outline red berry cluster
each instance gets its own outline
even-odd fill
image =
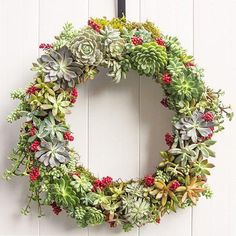
[[[153,185],[155,180],[153,176],[149,175],[144,177],[144,182],[147,187],[148,185],[148,187]]]
[[[74,139],[74,138],[71,133],[70,131],[66,131],[64,134],[64,140],[73,141]]]
[[[168,99],[167,98],[163,98],[160,103],[165,107],[168,107]]]
[[[29,129],[29,134],[30,136],[34,136],[37,130],[36,127],[33,126],[33,127]]]
[[[47,44],[43,43],[42,42],[39,46],[40,49],[45,49],[43,50],[47,49],[46,50],[51,48],[54,46],[52,44],[48,44],[47,42]]]
[[[194,67],[196,65],[194,63],[190,61],[190,62],[185,63],[185,67],[189,68],[190,67]]]
[[[206,121],[212,121],[214,118],[213,114],[210,112],[206,112],[202,115],[202,119]]]
[[[108,177],[103,177],[102,180],[98,179],[95,180],[93,184],[93,191],[97,191],[97,189],[103,190],[103,189],[111,184],[113,180],[111,177],[107,176]]]
[[[135,36],[134,35],[131,39],[132,43],[136,46],[136,45],[140,45],[144,43],[143,42],[142,38]]]
[[[165,41],[161,38],[156,38],[156,42],[158,45],[165,46]]]
[[[40,175],[40,172],[38,168],[37,167],[33,167],[29,174],[30,179],[32,182],[37,180]]]
[[[169,85],[172,81],[171,75],[168,73],[164,73],[162,77],[162,80],[164,84]]]
[[[34,85],[30,86],[26,91],[26,93],[30,95],[34,94],[38,91],[38,87],[37,89]]]
[[[35,152],[39,150],[40,142],[37,140],[35,140],[30,146],[30,151]]]
[[[53,209],[54,214],[57,215],[63,210],[61,209],[54,201],[51,205]]]
[[[179,181],[175,180],[176,181],[173,181],[169,188],[171,191],[175,191],[180,185]]]
[[[174,139],[173,135],[169,134],[171,133],[166,133],[165,136],[165,141],[168,146],[171,147],[174,141]]]
[[[101,28],[97,23],[92,20],[88,20],[88,25],[93,29],[98,32],[100,32]]]
[[[157,218],[156,221],[156,223],[160,224],[160,220],[161,222],[160,218]]]
[[[73,88],[71,91],[71,98],[70,102],[73,103],[75,103],[78,97],[78,92],[76,88]]]

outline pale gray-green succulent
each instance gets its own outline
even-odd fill
[[[39,152],[38,150],[35,154],[35,158],[39,160],[41,162],[46,166],[50,166],[53,167],[58,166],[61,164],[66,163],[68,162],[70,158],[69,151],[67,147],[64,142],[59,142],[58,140],[54,139],[50,142],[44,141],[41,142]]]
[[[78,63],[82,66],[88,65],[93,66],[91,65],[95,66],[99,65],[102,60],[103,56],[101,50],[101,46],[100,37],[94,30],[90,29],[87,29],[79,33],[72,43],[70,48],[75,56]]]
[[[69,86],[70,87],[74,87],[77,82],[79,76],[82,72],[80,68],[78,63],[74,61],[71,51],[65,46],[57,50],[51,50],[46,54],[42,55],[38,60],[38,64],[33,64],[34,66],[33,70],[37,70],[37,66],[38,67],[42,68],[42,71],[44,75],[44,81],[47,82],[54,82],[54,81],[60,84],[65,87]]]

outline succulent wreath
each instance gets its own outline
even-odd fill
[[[163,35],[153,23],[148,21],[144,23],[129,22],[123,17],[110,20],[103,18],[91,18],[88,22],[88,26],[77,30],[69,23],[65,24],[62,32],[56,37],[53,44],[41,44],[42,54],[33,65],[32,70],[36,72],[34,80],[26,90],[18,89],[10,94],[12,98],[20,100],[19,106],[8,117],[9,123],[25,116],[20,132],[18,145],[9,156],[13,163],[12,168],[5,172],[5,178],[9,179],[13,176],[29,176],[29,200],[27,205],[22,211],[23,215],[29,213],[31,201],[38,202],[39,216],[43,216],[42,206],[51,206],[56,216],[63,210],[82,227],[101,224],[107,222],[112,228],[121,224],[126,232],[135,226],[139,227],[147,223],[155,222],[159,223],[162,216],[179,208],[185,208],[196,204],[200,196],[211,197],[212,192],[206,182],[210,172],[209,169],[215,166],[207,161],[216,154],[209,148],[215,143],[211,137],[223,129],[223,124],[225,117],[231,119],[233,115],[229,106],[224,106],[220,99],[222,91],[214,91],[205,85],[203,79],[203,70],[196,65],[192,57],[181,46],[177,38]],[[79,156],[69,144],[74,138],[65,117],[69,108],[73,106],[78,96],[76,86],[88,80],[93,80],[98,72],[99,67],[109,68],[107,75],[117,83],[121,80],[126,78],[126,73],[131,69],[136,70],[138,74],[150,77],[162,86],[165,96],[160,104],[176,113],[172,119],[173,131],[164,136],[168,149],[160,153],[163,160],[157,167],[155,173],[146,176],[141,179],[125,181],[114,180],[110,177],[97,178],[79,162]]]

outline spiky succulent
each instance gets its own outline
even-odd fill
[[[78,64],[82,66],[88,65],[92,65],[97,66],[101,61],[103,57],[101,50],[100,40],[100,36],[94,31],[91,29],[87,29],[85,30],[80,32],[71,44],[71,48],[72,52],[75,56]]]
[[[82,71],[81,70],[78,63],[74,61],[71,51],[65,46],[57,50],[52,50],[47,54],[42,55],[38,60],[38,64],[34,64],[34,70],[38,67],[42,67],[42,71],[44,75],[44,81],[47,82],[56,82],[60,84],[65,87],[69,86],[70,87],[74,87],[77,82],[78,78]]]
[[[167,62],[167,56],[165,47],[157,45],[159,44],[152,42],[150,43],[146,43],[137,46],[132,49],[130,57],[132,66],[133,69],[138,71],[141,75],[152,76],[156,75],[157,74],[162,71],[165,67]]]
[[[58,140],[54,139],[50,142],[44,141],[41,142],[39,152],[38,150],[35,154],[35,158],[39,160],[41,162],[46,166],[50,166],[53,167],[58,166],[61,164],[66,163],[68,162],[70,158],[68,148],[66,147],[64,142],[59,142]]]
[[[195,144],[197,142],[199,138],[203,137],[207,137],[212,134],[212,130],[213,129],[209,128],[214,126],[214,122],[210,121],[208,122],[203,119],[203,113],[199,111],[195,111],[192,115],[191,117],[186,117],[182,118],[174,125],[176,129],[180,131],[181,137],[183,140],[187,140],[191,139]]]

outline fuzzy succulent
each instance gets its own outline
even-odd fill
[[[94,66],[99,65],[99,64],[102,60],[103,56],[101,50],[100,40],[101,40],[99,36],[96,32],[91,29],[87,29],[85,30],[80,32],[71,44],[71,49],[73,54],[75,55],[77,63],[82,66],[88,65],[92,65]]]
[[[157,75],[160,72],[165,68],[167,61],[167,56],[165,47],[157,45],[159,44],[152,42],[150,43],[145,43],[141,45],[139,45],[135,47],[131,50],[131,56],[130,54],[131,60],[132,68],[142,75],[151,76]]]
[[[65,87],[69,86],[70,87],[74,87],[77,82],[78,78],[82,71],[79,67],[79,65],[73,58],[71,51],[65,46],[64,46],[58,50],[52,50],[47,54],[42,55],[38,60],[38,64],[34,64],[34,68],[33,69],[38,67],[42,67],[42,71],[45,75],[44,80],[46,82],[56,82],[63,85]]]
[[[60,142],[55,139],[53,139],[52,142],[48,142],[44,141],[41,142],[39,152],[38,150],[35,154],[35,158],[39,160],[41,162],[46,166],[50,166],[53,167],[58,166],[61,164],[66,163],[68,162],[70,158],[68,149],[65,145],[64,142]]]

